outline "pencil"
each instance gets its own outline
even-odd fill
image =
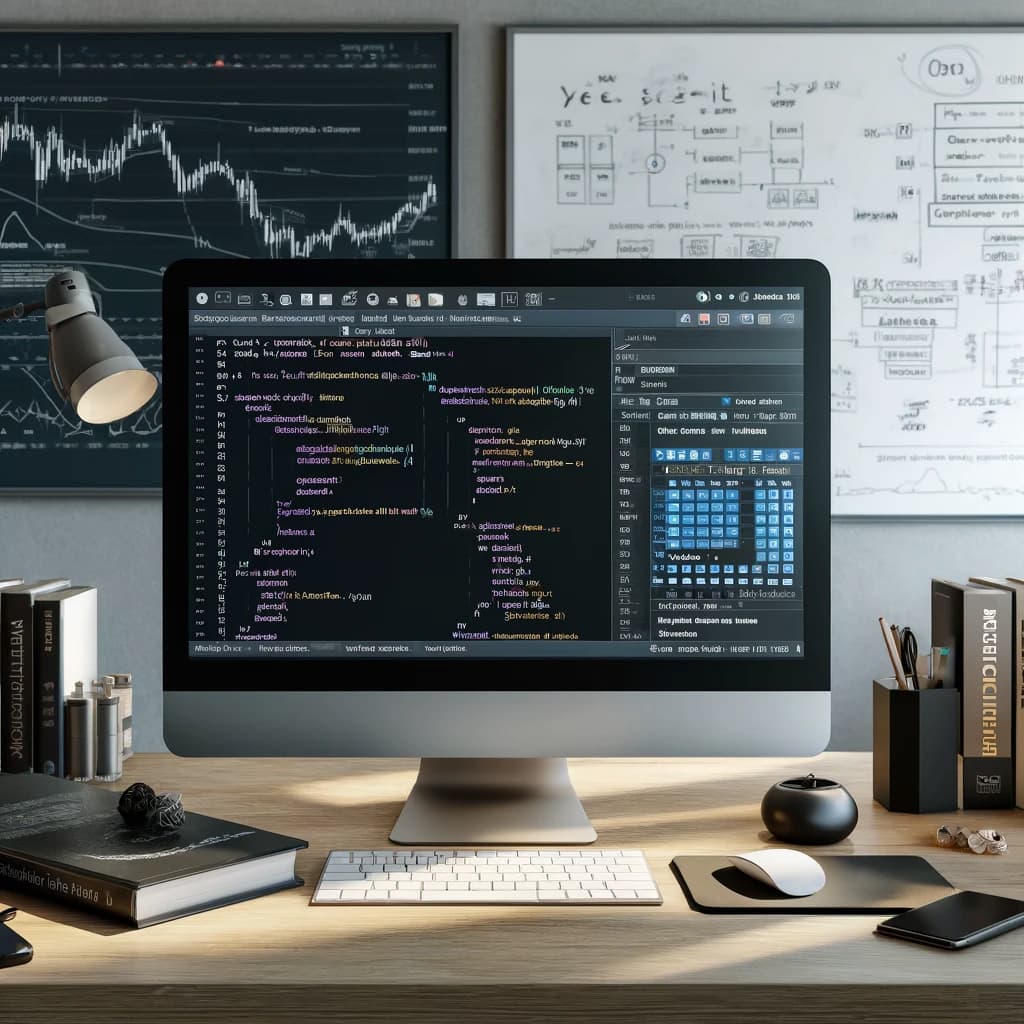
[[[894,639],[892,629],[887,622],[884,617],[879,617],[879,622],[888,655],[890,659],[896,679],[900,689],[909,689],[899,654],[899,649]]]

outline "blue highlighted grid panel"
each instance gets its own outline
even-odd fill
[[[656,509],[652,524],[656,559],[662,559],[666,551],[724,550],[738,547],[740,542],[740,512],[739,489],[722,486],[703,486],[698,488],[654,490],[652,494]]]
[[[730,587],[734,586],[793,587],[796,583],[795,489],[760,480],[752,489],[731,480],[696,480],[668,479],[652,490],[652,554],[656,569],[651,581],[655,587]],[[780,449],[729,449],[734,454],[747,450],[778,461]],[[666,462],[668,451],[696,456],[698,462],[707,449],[660,449]],[[749,563],[737,563],[740,556],[755,560]]]

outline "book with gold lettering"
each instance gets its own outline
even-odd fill
[[[971,577],[972,583],[1008,591],[1012,594],[1015,626],[1013,638],[1013,661],[1015,678],[1014,715],[1013,727],[1014,737],[1013,744],[1015,800],[1018,807],[1024,806],[1024,580],[1009,577],[1005,579],[985,577]]]
[[[985,585],[963,585],[941,580],[932,580],[932,644],[950,648],[949,667],[945,685],[955,685],[961,693],[961,742],[960,753],[961,805],[964,810],[1014,807],[1014,741],[1017,676],[1014,660],[1014,639],[1017,627],[1014,611],[1014,595],[1009,591]]]
[[[295,853],[309,844],[302,840],[186,811],[181,827],[171,831],[126,825],[118,811],[119,793],[40,774],[0,775],[0,888],[25,891],[119,919],[138,928],[302,885],[295,873]]]

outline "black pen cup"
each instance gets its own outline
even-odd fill
[[[895,678],[882,678],[873,681],[873,798],[890,811],[917,813],[956,811],[958,807],[958,780],[957,776],[960,702],[960,692],[954,688],[922,689],[900,689]]]

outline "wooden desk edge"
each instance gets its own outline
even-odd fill
[[[78,1024],[135,1024],[143,1018],[150,1024],[215,1021],[219,1024],[250,1024],[254,1020],[302,1021],[306,1024],[354,1024],[358,1022],[437,1024],[495,1019],[533,1024],[557,1021],[584,1024],[677,1024],[681,1022],[720,1024],[785,1019],[788,1024],[846,1024],[875,1018],[883,1007],[886,1019],[904,1022],[932,1021],[948,1014],[951,1005],[985,1006],[986,1016],[1005,1014],[1012,1020],[1024,1000],[1024,984],[988,985],[800,985],[695,985],[386,985],[106,985],[99,977],[96,984],[53,987],[32,985],[3,986],[4,1018],[28,1024],[71,1022]]]

